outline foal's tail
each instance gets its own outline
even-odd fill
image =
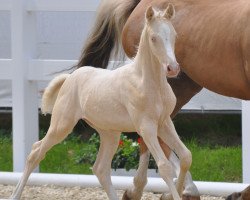
[[[45,90],[43,95],[42,98],[41,110],[43,114],[52,113],[53,108],[58,95],[60,89],[66,79],[69,75],[70,74],[62,74],[56,77],[50,82],[48,86]]]
[[[87,39],[80,58],[78,64],[75,66],[78,68],[84,66],[92,66],[100,68],[106,68],[108,64],[111,54],[112,50],[114,50],[114,56],[119,58],[119,53],[121,42],[121,33],[126,21],[131,13],[140,1],[141,0],[102,0],[102,1],[97,12],[96,20],[94,26],[90,35],[88,39]]]

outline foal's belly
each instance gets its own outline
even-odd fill
[[[135,131],[135,129],[127,110],[123,104],[121,103],[120,90],[119,82],[113,80],[113,75],[106,71],[98,72],[92,75],[90,80],[84,84],[87,84],[88,90],[82,93],[81,105],[82,109],[82,114],[83,112],[82,118],[88,122],[93,128],[102,130],[111,131],[126,132],[130,132]],[[119,80],[119,76],[115,79]]]
[[[122,110],[103,105],[104,106],[99,106],[99,108],[94,108],[94,107],[86,109],[84,113],[83,119],[91,126],[96,129],[105,130],[105,131],[126,132],[131,132],[135,131],[134,125],[133,124],[126,110]]]

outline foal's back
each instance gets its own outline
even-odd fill
[[[132,80],[135,80],[133,73],[133,67],[129,65],[125,65],[115,70],[110,70],[91,67],[87,67],[87,66],[80,68],[73,72],[70,76],[65,82],[60,92],[60,96],[65,95],[79,97],[78,105],[71,105],[74,106],[78,106],[81,114],[79,117],[83,119],[96,128],[104,130],[128,131],[134,131],[134,127],[131,121],[124,103],[129,94],[124,93],[124,85]]]

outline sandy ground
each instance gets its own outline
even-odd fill
[[[26,186],[22,197],[22,200],[73,200],[108,200],[108,199],[105,193],[102,189],[98,188],[89,188],[73,187],[69,187],[47,186],[40,186],[42,187],[34,186]],[[0,199],[6,198],[10,196],[14,188],[14,186],[12,186],[0,185]],[[143,196],[142,200],[159,200],[160,194],[156,194],[145,192]],[[219,197],[202,196],[202,200],[222,200],[225,198]],[[118,191],[119,196],[121,199],[123,192],[123,191]]]

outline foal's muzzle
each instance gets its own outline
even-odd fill
[[[170,78],[176,77],[179,73],[180,71],[180,67],[178,63],[174,64],[171,64],[173,65],[167,64],[163,65],[164,69],[165,72],[167,77]]]

